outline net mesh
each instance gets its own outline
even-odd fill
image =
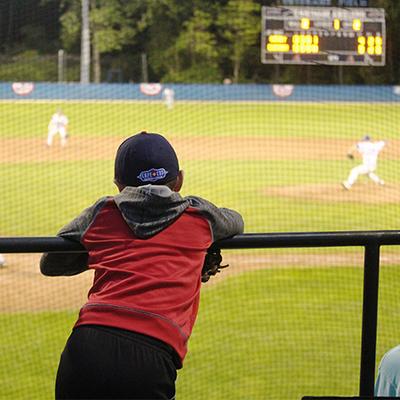
[[[245,232],[306,232],[397,229],[398,225],[400,187],[398,175],[399,141],[397,132],[400,120],[398,88],[386,86],[301,86],[281,85],[103,84],[82,86],[76,83],[44,83],[42,77],[29,74],[29,61],[10,60],[1,63],[0,102],[0,178],[2,193],[0,208],[0,232],[2,236],[54,236],[59,229],[100,197],[118,193],[113,181],[113,160],[117,147],[127,136],[143,130],[161,133],[169,139],[177,151],[185,177],[182,195],[194,194],[208,199],[217,205],[236,209],[244,216]],[[231,266],[203,286],[200,311],[189,345],[189,352],[177,381],[178,398],[186,399],[293,399],[308,395],[357,395],[359,382],[363,270],[363,251],[359,248],[224,250],[224,261]],[[0,269],[0,398],[40,399],[53,397],[55,376],[60,355],[92,282],[91,271],[72,277],[43,277],[39,271],[39,254],[5,254],[5,266]],[[382,249],[377,360],[391,347],[397,344],[399,320],[396,284],[399,280],[399,252],[394,246]],[[378,156],[377,176],[384,182],[375,182],[366,174],[359,175],[349,191],[343,187],[353,169],[363,162],[354,146],[366,135],[376,141],[385,140],[385,146]],[[68,140],[64,147],[58,134],[48,147],[48,125],[51,117],[59,107],[69,119]],[[34,59],[52,72],[48,76],[55,79],[59,66],[57,56]],[[63,76],[66,81],[77,80],[78,61],[70,58]],[[163,95],[166,88],[175,90],[171,103]],[[8,68],[14,62],[21,62],[21,70]],[[353,160],[346,158],[349,151],[355,155]]]

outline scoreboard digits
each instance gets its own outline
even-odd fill
[[[262,16],[261,61],[266,64],[314,64],[337,65],[364,65],[381,66],[385,65],[385,35],[386,31],[384,10],[375,8],[304,7],[289,6],[283,7],[272,7],[262,6]]]

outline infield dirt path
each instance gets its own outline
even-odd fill
[[[354,142],[349,140],[327,139],[281,138],[247,137],[202,137],[176,138],[172,137],[170,140],[182,160],[345,160],[345,155]],[[31,139],[0,139],[0,161],[5,162],[32,162],[55,161],[94,160],[113,160],[118,146],[124,138],[104,137],[92,138],[71,138],[65,148],[61,148],[57,141],[49,149],[45,144],[45,140]],[[395,159],[400,158],[400,140],[391,142],[387,149],[382,152],[382,158]]]
[[[39,267],[40,254],[7,254],[8,266],[0,269],[0,312],[16,312],[62,310],[77,310],[85,303],[88,291],[91,285],[93,277],[92,271],[88,271],[79,275],[70,277],[47,277],[40,274]],[[228,277],[259,269],[306,268],[336,268],[352,266],[363,268],[363,252],[360,248],[358,251],[342,253],[338,250],[324,253],[313,253],[301,254],[291,251],[285,254],[279,254],[273,251],[253,254],[239,254],[235,252],[223,251],[223,261],[231,266],[207,282],[205,287],[210,287]],[[400,264],[400,255],[393,252],[382,251],[381,258],[382,267]]]
[[[170,138],[181,160],[247,160],[251,161],[262,160],[296,160],[300,162],[304,160],[342,160],[346,163],[345,155],[354,142],[349,140],[325,139],[244,137],[203,137],[175,138]],[[44,140],[32,139],[0,139],[0,161],[9,163],[28,162],[94,160],[113,160],[117,149],[123,138],[107,137],[92,138],[71,138],[65,148],[61,148],[57,141],[49,149],[45,144]],[[352,191],[344,194],[339,181],[338,184],[322,184],[282,186],[274,186],[265,188],[263,192],[266,196],[273,196],[315,200],[319,201],[358,202],[372,204],[400,202],[400,186],[396,184],[389,184],[380,191],[366,191],[362,185],[355,186]],[[382,159],[400,159],[400,140],[394,140],[382,153]]]
[[[347,151],[354,143],[348,140],[317,139],[270,138],[250,137],[242,138],[222,137],[214,138],[208,137],[200,138],[172,138],[171,141],[182,160],[343,160]],[[92,273],[88,272],[74,277],[43,277],[39,271],[39,254],[34,254],[7,254],[8,266],[0,270],[0,312],[78,309],[83,304],[92,280]],[[57,142],[49,149],[43,140],[33,139],[0,139],[0,160],[7,163],[57,161],[96,160],[113,160],[117,149],[123,138],[71,138],[64,149]],[[227,255],[223,260],[232,266],[208,283],[210,285],[230,275],[260,268],[319,266],[336,267],[352,265],[363,266],[362,252],[341,254],[339,250],[322,255],[294,254],[257,255],[251,254],[241,255],[237,253]],[[400,186],[389,184],[377,191],[367,191],[361,185],[346,193],[339,185],[319,184],[299,185],[292,186],[276,186],[264,188],[263,193],[267,196],[272,196],[329,201],[365,202],[371,204],[400,202]],[[387,149],[383,151],[382,158],[397,160],[400,156],[400,140],[391,142]],[[388,253],[387,257],[381,260],[387,264],[400,264],[400,255]]]

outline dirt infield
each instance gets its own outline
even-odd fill
[[[7,254],[8,267],[0,269],[0,312],[37,311],[78,309],[85,301],[87,293],[92,281],[92,272],[87,272],[75,277],[43,277],[39,271],[39,254]],[[238,138],[232,137],[205,138],[191,137],[189,138],[172,138],[171,141],[182,160],[342,160],[346,163],[345,154],[353,142],[348,140],[245,137]],[[123,138],[72,138],[64,149],[57,142],[49,149],[45,144],[45,140],[33,139],[0,139],[0,160],[5,163],[90,160],[113,160],[117,149]],[[273,186],[264,188],[262,192],[265,196],[270,196],[303,199],[316,201],[359,202],[370,204],[398,203],[400,199],[400,186],[389,183],[383,187],[378,187],[370,182],[357,184],[351,191],[346,191],[338,184],[305,184],[289,186]],[[321,256],[313,256],[311,263],[309,254],[269,255],[230,255],[223,259],[232,266],[210,282],[211,285],[224,277],[254,269],[293,266],[339,266],[348,265],[363,266],[362,252],[342,255],[334,252]],[[400,139],[383,151],[382,158],[397,160],[400,156]],[[381,261],[390,264],[400,263],[400,255],[394,253]]]
[[[199,137],[177,138],[172,137],[171,142],[182,160],[341,160],[345,162],[345,153],[354,142],[349,140],[327,139],[281,138],[249,137]],[[48,148],[44,140],[34,139],[0,139],[0,161],[9,163],[22,162],[63,161],[88,160],[113,160],[117,149],[123,138],[107,137],[92,138],[71,138],[65,148],[61,148],[56,140],[52,147]],[[382,152],[382,158],[395,159],[400,158],[400,140],[391,142],[390,146]]]
[[[93,272],[89,271],[73,277],[46,277],[41,274],[39,268],[40,254],[7,254],[8,265],[0,270],[0,312],[35,312],[57,310],[77,310],[85,303],[93,278]],[[211,286],[228,277],[247,272],[252,270],[282,268],[326,268],[350,266],[363,267],[363,250],[358,251],[342,253],[338,250],[324,253],[318,252],[298,253],[291,251],[286,254],[277,253],[272,250],[254,254],[238,254],[234,252],[223,252],[224,262],[231,266],[211,279],[206,285]],[[384,252],[381,256],[381,265],[398,265],[400,261],[400,254],[393,252]]]
[[[84,303],[89,288],[92,281],[92,272],[87,272],[78,276],[68,277],[45,277],[40,273],[39,264],[40,254],[7,254],[7,266],[0,269],[0,312],[48,311],[51,310],[75,310]]]
[[[182,160],[299,160],[342,160],[346,163],[345,154],[354,142],[349,140],[327,139],[244,137],[239,138],[231,137],[191,137],[189,138],[172,138],[171,141]],[[0,139],[0,160],[10,163],[25,162],[96,160],[113,160],[117,149],[123,138],[107,137],[92,138],[72,138],[66,147],[62,149],[57,140],[52,147],[48,148],[44,140],[32,139]],[[396,203],[400,201],[400,185],[390,184],[378,189],[368,181],[367,186],[358,183],[350,192],[344,191],[340,184],[316,184],[268,187],[263,190],[263,195],[270,196],[284,197],[322,201],[349,202],[362,202],[367,204]],[[382,158],[391,159],[400,159],[400,140],[391,142],[390,146],[382,152]]]
[[[284,186],[268,187],[263,190],[263,194],[267,196],[286,197],[305,200],[309,200],[325,202],[344,202],[370,204],[395,204],[400,202],[400,185],[391,183],[382,186],[378,186],[372,182],[364,182],[366,181],[355,184],[350,191],[345,190],[340,184],[307,184],[291,186]]]

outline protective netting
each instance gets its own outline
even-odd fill
[[[175,148],[186,176],[181,195],[199,195],[220,206],[236,209],[243,215],[246,233],[343,231],[398,229],[400,195],[399,166],[400,87],[389,86],[359,86],[235,84],[220,74],[234,68],[237,79],[240,65],[220,66],[245,45],[248,49],[241,57],[251,59],[258,50],[259,6],[229,2],[196,2],[210,4],[210,15],[199,9],[191,17],[181,2],[101,2],[105,12],[91,15],[100,45],[91,71],[102,84],[80,84],[80,21],[80,1],[10,1],[0,2],[0,236],[54,236],[59,229],[100,197],[118,193],[113,181],[113,161],[117,147],[127,137],[142,130],[164,134]],[[363,248],[330,248],[237,250],[223,251],[224,262],[231,266],[203,285],[199,314],[183,369],[178,372],[177,399],[194,400],[290,400],[306,395],[357,396],[359,388],[363,283]],[[71,277],[44,277],[39,270],[38,254],[0,254],[0,399],[52,399],[58,360],[92,282],[92,271]],[[382,249],[381,258],[377,362],[388,349],[398,344],[399,318],[397,288],[400,277],[400,251],[394,246]],[[243,62],[241,68],[248,81],[252,75],[268,81],[322,82],[327,76],[324,67],[252,66]],[[187,81],[194,75],[200,82],[225,82],[220,84],[154,84],[118,83],[128,76],[137,82],[151,80],[156,71],[173,80]],[[349,80],[381,82],[383,69],[365,68]],[[66,131],[53,130],[49,120],[59,110],[69,121]],[[346,71],[339,67],[331,67],[332,82],[346,79]],[[159,14],[147,29],[155,36],[146,36],[144,26]],[[63,40],[70,50],[54,50]],[[243,23],[243,43],[237,29]],[[126,28],[115,36],[114,26]],[[141,45],[145,37],[152,38],[146,47]],[[176,68],[192,63],[184,72]],[[163,51],[172,38],[170,52]],[[182,26],[186,36],[174,30]],[[217,3],[227,11],[218,13]],[[123,43],[132,33],[138,36]],[[360,152],[368,153],[363,163]],[[393,78],[396,68],[390,67]]]
[[[118,193],[113,184],[113,160],[117,146],[127,136],[143,130],[164,134],[175,147],[186,176],[182,195],[196,194],[217,204],[238,210],[244,216],[246,232],[281,232],[397,229],[398,225],[400,186],[398,178],[399,127],[399,105],[396,88],[388,87],[229,85],[93,85],[36,83],[28,87],[29,94],[18,94],[18,86],[6,81],[0,85],[0,147],[2,200],[0,207],[0,231],[3,236],[54,236],[57,230],[100,197]],[[362,306],[363,254],[361,247],[320,249],[223,251],[224,259],[231,267],[204,284],[199,315],[189,346],[189,353],[178,378],[177,389],[179,399],[297,399],[304,395],[354,395],[358,394]],[[0,398],[51,398],[59,356],[91,284],[91,271],[75,277],[49,278],[40,275],[38,264],[40,254],[7,255],[5,267],[0,269],[1,331]],[[395,246],[382,250],[381,281],[377,359],[389,348],[396,344],[399,321],[396,288],[399,277],[399,252]],[[384,186],[361,174],[349,191],[342,186],[352,168],[362,163],[354,147],[366,134],[374,141],[385,140],[376,171]],[[46,142],[50,117],[59,108],[69,119],[68,139],[63,147],[58,133],[49,147]],[[161,95],[166,87],[175,90],[174,102],[169,107]],[[352,150],[355,160],[345,157]]]

